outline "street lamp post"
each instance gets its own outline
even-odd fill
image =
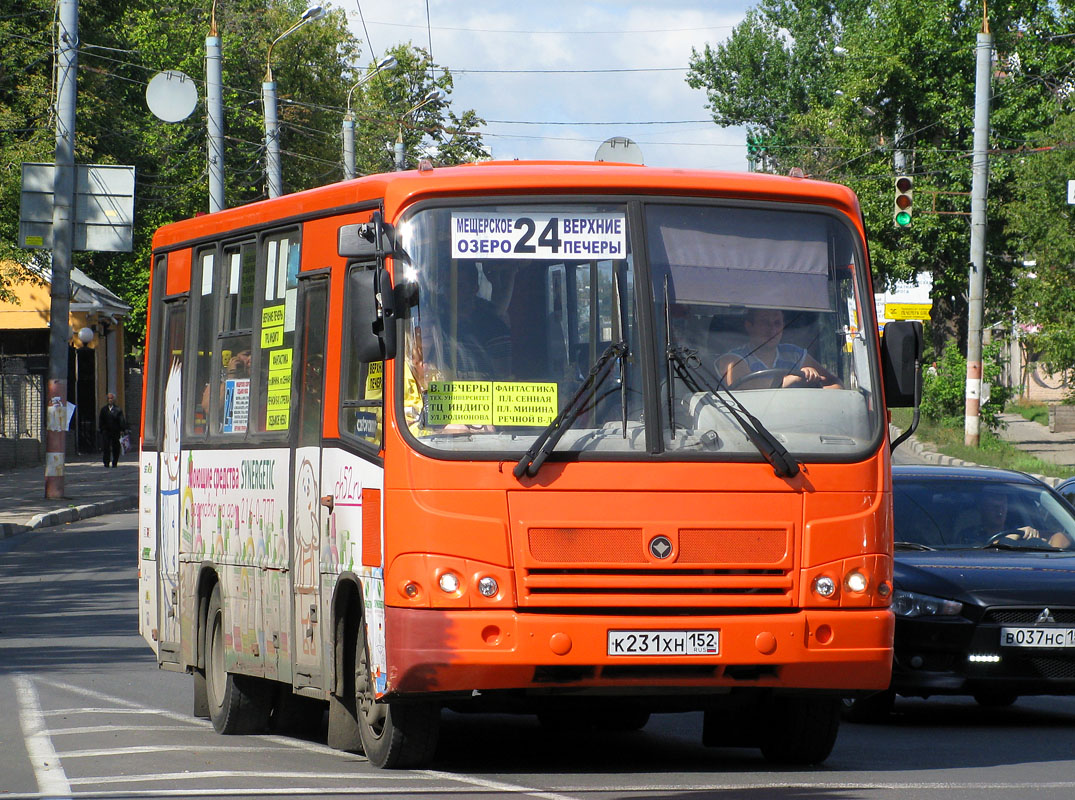
[[[342,127],[343,156],[344,176],[346,180],[356,177],[355,162],[354,117],[351,107],[352,96],[354,91],[383,70],[393,68],[398,64],[395,56],[387,56],[378,63],[375,68],[352,86],[348,93],[346,111]]]
[[[402,125],[409,115],[415,112],[428,103],[442,100],[446,98],[446,93],[442,90],[438,89],[434,89],[427,94],[421,101],[402,115],[399,128],[397,139],[394,150],[395,170],[401,172],[404,168],[404,146],[402,132]]]
[[[216,18],[216,0],[212,4],[210,32],[206,39],[206,93],[208,146],[207,151],[208,159],[210,212],[220,211],[225,207],[224,170],[222,78],[221,41],[218,34]]]
[[[264,114],[266,153],[266,173],[267,193],[270,198],[279,197],[282,193],[282,177],[279,146],[279,129],[277,113],[276,85],[272,75],[271,64],[272,50],[277,43],[309,22],[320,19],[325,16],[325,11],[319,5],[307,9],[299,20],[272,41],[268,49],[266,71],[262,87]]]

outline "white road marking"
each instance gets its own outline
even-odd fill
[[[60,753],[60,758],[67,759],[99,757],[165,752],[188,752],[192,753],[205,752],[211,753],[268,752],[279,752],[279,747],[232,745],[211,745],[193,746],[185,744],[177,745],[136,745],[108,748],[64,751]]]
[[[540,798],[544,800],[575,800],[569,795],[536,789],[515,784],[440,771],[426,770],[421,770],[422,773],[434,778],[445,781],[449,780],[498,792],[517,794]],[[595,790],[590,786],[585,792],[591,793]]]
[[[19,709],[19,721],[22,729],[27,751],[40,791],[44,795],[57,798],[69,798],[71,794],[70,786],[58,756],[53,747],[33,682],[25,674],[15,673],[13,677]]]
[[[311,779],[354,781],[356,776],[354,772],[320,772],[241,770],[207,770],[196,772],[152,773],[138,775],[128,774],[113,776],[78,778],[70,778],[71,785],[112,785],[141,782],[199,780],[205,778]],[[386,772],[374,777],[378,780],[399,783],[414,778],[407,773]],[[250,789],[252,795],[261,791]]]
[[[51,737],[55,740],[57,736],[76,734],[99,733],[114,733],[126,731],[134,733],[155,732],[176,732],[189,731],[191,726],[185,725],[128,725],[110,724],[108,725],[84,726],[76,727],[54,728],[50,731]]]

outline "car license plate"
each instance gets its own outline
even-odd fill
[[[608,635],[608,656],[672,656],[715,655],[719,654],[719,630],[690,630],[668,631],[636,630],[609,630]]]
[[[1075,648],[1075,628],[1023,627],[1002,627],[1000,634],[1000,646],[1015,647],[1042,648]]]

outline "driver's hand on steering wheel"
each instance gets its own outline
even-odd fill
[[[1036,539],[1040,540],[1043,538],[1038,530],[1028,525],[1012,528],[1006,534],[1005,538],[1015,541]],[[997,534],[998,537],[1002,534]]]
[[[794,387],[817,387],[821,386],[823,382],[821,374],[814,367],[808,366],[804,366],[789,373],[785,378],[782,384],[783,388]]]

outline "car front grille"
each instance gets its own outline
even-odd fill
[[[1037,606],[1035,607],[1005,608],[991,608],[987,610],[982,621],[986,624],[1015,625],[1034,625],[1047,606]],[[1049,612],[1056,624],[1075,624],[1075,608],[1048,606]]]
[[[1024,659],[1027,666],[1044,678],[1061,680],[1066,679],[1075,679],[1075,659],[1054,657],[1037,656]]]

